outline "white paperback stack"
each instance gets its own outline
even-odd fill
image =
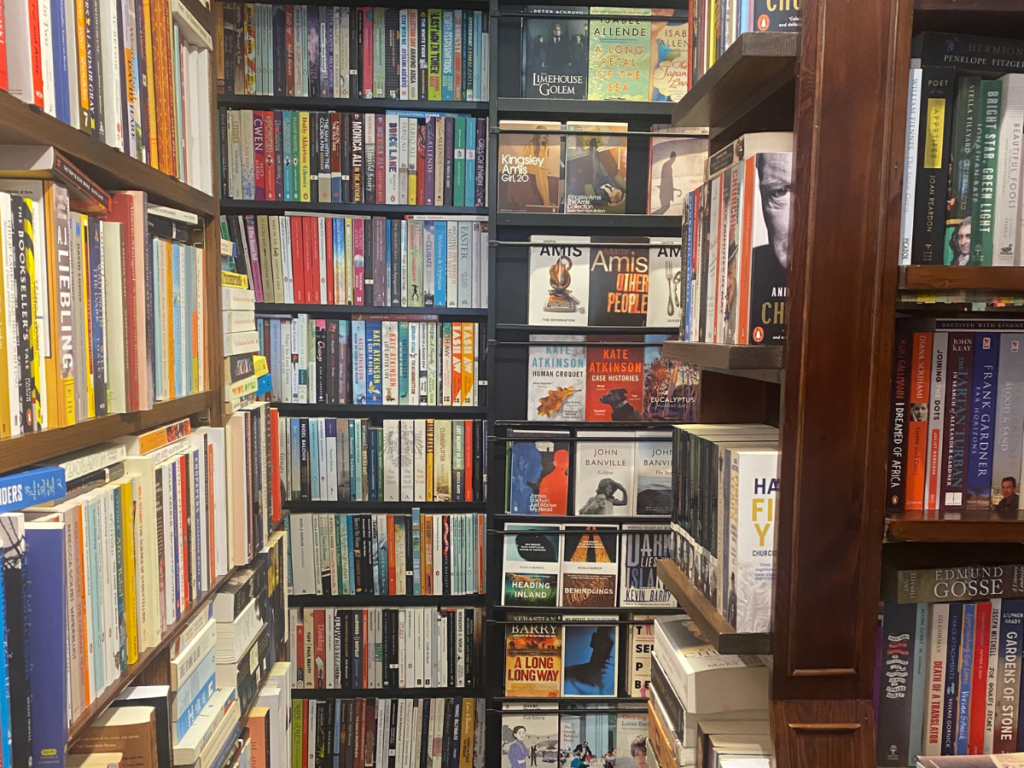
[[[222,296],[222,327],[225,361],[225,386],[224,399],[232,411],[236,410],[257,393],[259,376],[267,372],[256,370],[256,360],[259,356],[259,338],[256,330],[255,311],[255,294],[251,288],[228,284],[226,280],[221,288]],[[263,369],[267,365],[264,358]]]

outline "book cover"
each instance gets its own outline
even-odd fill
[[[559,716],[556,712],[546,713],[542,710],[555,705],[525,704],[503,704],[505,712],[502,716],[502,768],[523,768],[536,765],[559,764]]]
[[[523,97],[531,98],[587,99],[588,54],[588,40],[587,21],[583,19],[559,18],[525,18],[524,22],[523,41]],[[589,9],[584,6],[566,6],[558,8],[559,15],[588,15]],[[527,6],[527,12],[550,12],[549,6]]]
[[[541,698],[556,698],[561,694],[562,682],[562,629],[557,625],[545,623],[542,617],[509,616],[510,620],[524,622],[506,625],[505,650],[505,673],[504,694],[508,697]]]
[[[689,56],[688,33],[688,24],[681,20],[654,20],[651,25],[651,95],[650,100],[656,102],[679,101],[688,89],[688,62]],[[657,17],[663,9],[654,9],[653,14]],[[664,9],[668,14],[673,12],[668,9]]]
[[[566,607],[615,607],[618,576],[617,564],[618,536],[610,527],[584,526],[566,526],[563,541],[561,573],[561,606]]]
[[[682,291],[683,275],[682,246],[679,239],[669,239],[651,238],[651,247],[648,251],[648,297],[646,323],[647,327],[679,329],[682,321],[684,296]]]
[[[583,122],[567,121],[566,128],[571,131],[580,131],[582,135],[566,135],[564,209],[565,213],[626,213],[627,137],[614,135],[628,130],[628,123]]]
[[[635,346],[615,346],[616,337],[590,337],[588,341],[609,341],[607,346],[587,346],[586,421],[642,421],[644,347]]]
[[[671,441],[641,440],[635,444],[636,508],[636,515],[670,515],[672,506],[672,457],[673,453]],[[644,432],[642,436],[650,438],[662,437],[671,438],[671,432]]]
[[[561,537],[557,526],[508,523],[505,531],[519,531],[513,535],[504,534],[502,605],[522,607],[554,607],[558,606],[561,551]]]
[[[570,454],[569,441],[562,439],[570,436],[565,432],[533,432],[522,430],[513,430],[510,437],[538,437],[535,441],[516,441],[511,443],[509,463],[509,512],[513,514],[568,515],[568,493]]]
[[[735,541],[730,530],[730,545],[729,588],[736,601],[735,616],[726,616],[738,632],[769,632],[772,608],[775,550],[775,513],[778,502],[778,451],[769,449],[742,449],[729,451],[728,458],[730,462],[729,487],[736,493],[739,513]],[[731,600],[728,612],[732,613]],[[731,582],[735,577],[735,589]]]
[[[746,184],[752,179],[751,166],[756,167],[756,183],[751,185],[753,200],[750,206],[751,232],[743,235],[743,243],[750,242],[749,259],[745,253],[743,261],[749,265],[749,304],[741,309],[737,343],[764,344],[781,344],[784,340],[785,303],[789,249],[789,226],[793,154],[789,152],[758,154],[747,161]],[[736,280],[741,277],[734,268],[727,280],[727,312],[734,317],[736,300],[745,291],[736,291]],[[741,322],[744,316],[748,317],[748,324]]]
[[[588,313],[590,286],[590,249],[579,245],[589,242],[589,237],[564,237],[552,238],[531,234],[531,241],[543,243],[530,248],[529,325],[571,326],[586,326],[588,322]]]
[[[576,447],[575,498],[576,515],[631,515],[636,513],[636,501],[634,493],[635,461],[635,444],[631,442],[615,442],[614,439],[624,437],[622,432],[594,431],[580,434],[589,438],[608,438],[608,441],[580,441]]]
[[[552,213],[560,211],[562,202],[561,153],[561,139],[558,134],[530,133],[510,133],[502,132],[499,136],[498,159],[498,210],[504,212],[527,212]],[[558,122],[501,120],[498,127],[503,131],[524,130],[548,130],[559,131],[562,124]]]
[[[1000,346],[997,388],[997,408],[993,428],[995,435],[991,476],[992,486],[990,496],[995,514],[1001,519],[1018,519],[1020,503],[1019,489],[1022,445],[1020,440],[1014,439],[1018,425],[1024,424],[1024,345],[1024,334],[1004,333],[999,335]]]
[[[700,366],[667,359],[663,354],[661,346],[644,347],[643,416],[645,420],[667,420],[696,421],[699,412]],[[664,340],[669,337],[646,335],[645,342]]]
[[[612,697],[616,695],[618,626],[598,625],[588,623],[580,625],[568,624],[563,627],[563,676],[562,695],[581,697]]]
[[[613,100],[648,101],[650,93],[651,57],[651,20],[629,19],[617,20],[597,19],[590,22],[589,31],[589,59],[588,98],[592,100]],[[638,11],[637,15],[650,15],[650,10],[614,8],[615,15],[629,14]]]
[[[647,750],[648,716],[646,712],[640,713],[619,713],[616,718],[616,768],[645,768],[647,764]],[[653,644],[653,636],[649,642]]]
[[[650,259],[647,247],[597,247],[592,250],[589,281],[590,326],[616,326],[641,327],[645,325],[648,308],[648,295]]]
[[[629,647],[628,658],[629,666],[627,684],[630,697],[637,698],[648,698],[651,687],[652,663],[652,655],[654,640],[654,630],[653,623],[631,625],[628,630]],[[653,619],[653,616],[633,615],[632,619]]]
[[[533,334],[530,338],[530,342],[541,341],[548,343],[529,347],[528,420],[575,421],[585,421],[586,369],[586,346],[567,346],[557,342],[585,341],[584,336],[554,336]]]
[[[661,606],[670,607],[675,605],[675,599],[657,576],[657,560],[672,557],[672,533],[666,528],[663,533],[623,533],[622,538],[620,605],[624,607],[641,606]],[[627,532],[631,527],[643,527],[626,525],[622,529]]]
[[[674,131],[652,136],[650,140],[650,163],[648,205],[648,213],[658,215],[681,216],[687,194],[701,186],[704,173],[704,163],[708,155],[708,139],[701,136],[679,135]]]

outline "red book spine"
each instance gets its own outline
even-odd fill
[[[293,46],[294,28],[294,6],[290,4],[285,6],[285,48],[286,84],[286,93],[288,97],[294,97],[295,93],[294,82],[294,50]]]
[[[992,606],[990,602],[976,604],[974,656],[973,657],[970,711],[968,750],[968,755],[983,754],[986,726],[987,687]]]
[[[275,124],[273,111],[264,111],[264,136],[265,172],[264,177],[265,199],[269,201],[276,200],[275,187],[276,172],[275,161]]]
[[[466,502],[474,502],[472,488],[473,475],[472,470],[473,463],[472,459],[473,453],[473,420],[465,420],[464,425],[464,455],[463,460],[465,480],[464,481],[464,497]]]
[[[0,90],[8,90],[8,76],[6,52],[6,36],[3,9],[0,5]],[[73,72],[69,72],[69,77],[77,77],[77,73]],[[79,106],[72,103],[71,108],[75,109]],[[73,23],[69,19],[66,23]]]
[[[362,83],[364,98],[373,98],[373,13],[372,8],[360,8],[363,18],[361,43],[363,51]]]
[[[307,296],[311,304],[320,304],[319,267],[319,249],[318,220],[313,217],[307,217],[304,224],[306,235],[306,270],[305,275]]]
[[[314,656],[315,662],[313,666],[315,677],[314,687],[321,688],[326,688],[326,654],[325,613],[324,609],[317,609],[313,611],[314,621]]]
[[[28,0],[28,13],[31,55],[32,59],[33,89],[33,97],[35,105],[40,108],[44,108],[44,99],[42,65],[42,57],[39,21],[38,0]]]
[[[364,219],[358,217],[353,219],[353,248],[354,304],[359,307],[364,305],[365,278],[364,263],[365,255],[363,251],[364,233]]]
[[[191,474],[188,467],[188,462],[185,456],[181,456],[179,460],[179,497],[181,512],[181,543],[182,591],[181,609],[182,613],[188,610],[191,603],[190,591],[193,572],[193,565],[191,559],[191,537],[189,533],[189,504],[187,500],[192,498],[189,492],[191,481]]]
[[[256,109],[253,113],[253,139],[255,200],[265,200],[265,164],[264,137],[265,133],[264,112]]]
[[[333,219],[329,217],[324,219],[326,267],[327,302],[330,306],[335,304],[334,258],[333,253]]]
[[[387,543],[389,555],[388,562],[388,595],[397,595],[396,586],[395,561],[395,538],[394,515],[387,515]]]
[[[294,641],[296,668],[300,675],[304,667],[304,641],[305,637],[304,626],[304,621],[302,615],[302,609],[299,609],[299,616],[296,625]],[[303,687],[301,684],[299,687]]]
[[[134,412],[140,410],[138,385],[139,381],[137,348],[138,340],[137,328],[138,316],[136,304],[138,287],[136,281],[137,258],[132,217],[133,200],[131,195],[122,192],[111,197],[111,213],[107,220],[122,224],[123,265],[122,276],[125,299],[125,322],[127,337],[127,402],[129,411]],[[0,50],[0,59],[4,54]]]
[[[302,221],[300,217],[291,216],[289,220],[291,231],[291,237],[293,276],[293,291],[295,303],[300,304],[308,303],[306,297],[303,272]]]
[[[375,147],[374,151],[375,157],[373,158],[375,169],[375,196],[377,204],[386,204],[386,161],[387,151],[385,121],[385,116],[378,113],[375,117]]]
[[[271,497],[272,503],[271,518],[276,524],[281,518],[281,492],[279,459],[280,461],[280,445],[276,437],[279,433],[279,411],[275,408],[269,409],[271,437]],[[210,488],[213,487],[211,476]]]

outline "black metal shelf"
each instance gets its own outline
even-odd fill
[[[431,315],[457,317],[487,317],[489,310],[485,308],[416,307],[389,307],[278,303],[257,302],[255,306],[256,314],[305,314],[329,316],[374,315]]]
[[[615,326],[550,326],[507,323],[498,323],[494,326],[497,331],[554,335],[607,334],[648,334],[653,335],[670,334],[678,334],[679,327]],[[566,346],[574,346],[573,342],[567,342]],[[553,342],[536,342],[540,344]]]
[[[335,416],[366,417],[372,415],[418,416],[422,418],[431,417],[439,415],[453,418],[459,415],[470,417],[487,415],[487,407],[473,406],[448,406],[402,405],[396,406],[344,404],[333,405],[327,404],[273,403],[282,416],[294,415],[309,416]]]
[[[606,422],[588,421],[552,421],[548,422],[521,420],[509,420],[499,419],[494,422],[496,427],[544,430],[574,428],[613,429],[633,430],[640,429],[669,429],[675,424],[687,423],[682,421],[610,421]]]
[[[628,524],[646,522],[652,522],[657,523],[663,521],[667,526],[671,520],[671,515],[617,515],[601,516],[597,519],[593,516],[565,515],[526,515],[506,513],[494,514],[492,519],[496,523],[514,523],[537,524],[547,523],[556,524],[572,524],[599,519],[601,523],[614,524]]]
[[[465,512],[483,512],[487,505],[487,501],[475,502],[389,502],[340,500],[336,501],[322,501],[295,500],[282,502],[282,507],[293,514],[314,513],[329,514],[334,511],[346,514],[369,514],[377,512],[396,514],[409,511],[414,508],[428,514],[435,511],[456,513]]]
[[[284,110],[324,110],[347,111],[356,113],[398,111],[466,113],[485,117],[489,110],[489,102],[471,101],[412,101],[396,99],[375,99],[312,97],[262,96],[223,94],[218,96],[218,106],[239,109]]]
[[[391,214],[395,217],[410,215],[475,215],[486,216],[488,212],[487,208],[453,206],[397,205],[362,203],[336,203],[242,200],[226,199],[222,198],[220,204],[221,214],[247,214],[262,213],[278,215],[289,213],[308,215],[319,213],[363,215],[386,215]]]
[[[667,232],[681,236],[682,225],[681,216],[669,216],[638,214],[587,214],[498,212],[496,216],[497,226],[520,227],[535,229],[556,229],[560,230],[577,229],[636,229],[639,235],[649,233],[653,230],[663,234]]]
[[[484,607],[486,600],[486,594],[473,594],[471,595],[351,595],[289,595],[289,603],[290,607],[307,608],[392,608],[435,606],[442,608],[455,607]]]
[[[407,699],[412,698],[448,698],[452,697],[471,698],[484,698],[484,692],[479,688],[440,687],[442,688],[395,688],[373,689],[329,688],[312,688],[292,689],[292,697],[300,699],[373,698],[378,699],[382,698],[386,699],[397,698]]]
[[[550,119],[553,114],[565,119],[579,116],[599,118],[605,120],[615,117],[631,121],[657,123],[669,123],[675,103],[665,102],[602,101],[575,99],[503,98],[498,98],[498,110],[504,119],[519,117]]]
[[[603,620],[597,617],[610,615],[621,616],[628,614],[640,614],[649,616],[668,615],[677,615],[683,611],[678,606],[593,608],[525,607],[494,605],[491,610],[498,611],[551,617],[542,620],[549,623],[557,623],[564,626],[589,623],[575,618],[562,619],[558,617],[577,617],[581,619],[592,618],[594,623],[605,624],[617,624],[633,625],[650,621],[642,618],[628,619],[624,621]],[[509,620],[489,621],[496,624],[523,624],[528,622]]]

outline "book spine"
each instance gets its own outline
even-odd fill
[[[988,266],[993,264],[993,249],[995,194],[999,158],[998,149],[1000,142],[1000,118],[1002,107],[1002,82],[997,80],[983,80],[981,86],[980,146],[974,169],[978,178],[977,189],[972,205],[972,220],[971,263],[975,265]]]
[[[993,266],[1019,266],[1021,262],[1020,231],[1020,197],[1017,193],[1021,180],[1022,132],[1024,128],[1024,76],[1017,74],[1003,76],[999,137],[998,163],[993,220]]]
[[[914,233],[911,262],[915,264],[942,264],[945,238],[945,206],[943,200],[948,188],[949,153],[947,149],[952,121],[955,73],[953,67],[924,67],[922,71],[922,102],[914,220]]]
[[[941,471],[941,509],[946,510],[957,510],[964,508],[966,485],[966,453],[969,439],[971,382],[973,371],[974,333],[950,333],[947,340],[949,345],[945,407],[944,441]]]

